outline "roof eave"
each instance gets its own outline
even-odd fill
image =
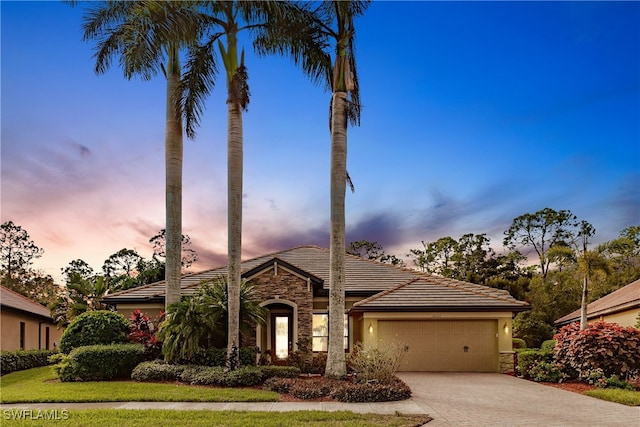
[[[354,305],[349,312],[502,312],[506,311],[515,312],[521,312],[530,310],[531,306],[447,306],[431,306],[427,307],[421,306],[386,306],[366,307]]]

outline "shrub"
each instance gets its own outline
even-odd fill
[[[548,352],[537,349],[526,349],[518,352],[517,361],[517,370],[520,375],[529,378],[533,378],[530,371],[538,364],[542,362],[549,364],[554,363],[554,356],[553,352]]]
[[[19,350],[15,351],[4,351],[0,352],[0,371],[1,375],[7,374],[12,372],[34,368],[49,365],[49,357],[57,352],[49,350]]]
[[[191,365],[184,368],[180,376],[181,381],[194,385],[211,385],[232,387],[243,386],[252,386],[263,382],[263,377],[261,368],[257,367],[247,366],[228,372],[222,367],[212,367]]]
[[[295,397],[301,399],[314,399],[329,396],[336,387],[335,383],[336,382],[322,379],[318,380],[310,379],[299,379],[292,382],[289,391],[290,394]]]
[[[164,312],[161,313],[158,319],[155,323],[147,316],[143,314],[140,310],[134,310],[130,317],[130,332],[128,336],[131,342],[142,344],[145,348],[145,360],[155,360],[161,355],[162,343],[156,339],[155,333],[157,330],[157,324],[161,321],[164,316]]]
[[[541,348],[542,351],[549,353],[554,353],[555,345],[556,345],[556,341],[552,339],[553,340],[546,340],[542,343]]]
[[[512,341],[512,346],[514,350],[526,349],[527,347],[526,343],[523,339],[519,338],[513,338]]]
[[[527,375],[535,381],[538,382],[552,382],[556,383],[561,381],[564,377],[560,366],[553,362],[537,361],[528,369]]]
[[[226,364],[226,358],[227,352],[226,348],[210,348],[196,351],[193,356],[187,359],[178,359],[177,364],[190,364],[204,366],[215,367],[213,366],[224,367]],[[239,352],[241,366],[256,366],[256,351],[255,347],[242,347]]]
[[[358,382],[377,382],[383,384],[390,384],[396,379],[395,375],[399,369],[401,361],[408,348],[402,344],[395,343],[391,345],[376,347],[364,347],[359,344],[356,345],[353,352],[349,355],[348,362],[349,367],[354,373]]]
[[[111,345],[101,345],[85,346],[77,348],[63,358],[54,368],[63,382],[78,381],[106,381],[118,378],[130,378],[132,371],[144,358],[144,347],[139,344],[113,344]]]
[[[607,387],[610,388],[617,388],[627,390],[632,390],[632,391],[636,390],[636,387],[632,384],[619,378],[617,375],[613,375],[607,379]]]
[[[588,324],[586,329],[581,331],[578,323],[576,322],[562,328],[555,337],[557,342],[556,351],[556,359],[565,369],[573,372],[578,378],[583,379],[594,369],[602,369],[605,378],[615,374],[627,379],[640,371],[640,330],[630,327],[622,327],[616,324],[601,322]]]
[[[266,365],[264,366],[260,366],[260,370],[262,371],[262,375],[264,379],[269,379],[274,377],[283,378],[294,378],[299,376],[301,372],[300,369],[294,366],[284,366]]]
[[[141,382],[166,381],[175,381],[179,380],[182,373],[186,367],[185,365],[175,365],[162,362],[143,362],[137,365],[132,372],[131,377],[133,380]]]
[[[290,388],[293,382],[289,379],[277,377],[272,377],[264,381],[263,388],[269,391],[273,391],[277,393],[289,393]]]
[[[78,347],[94,345],[103,345],[123,343],[129,342],[127,337],[130,331],[129,325],[126,319],[120,314],[109,311],[90,311],[82,314],[74,319],[69,325],[61,337],[60,346],[60,351],[67,354]]]
[[[392,382],[384,384],[378,383],[345,383],[332,391],[331,396],[335,399],[342,402],[378,402],[404,400],[411,397],[411,390],[405,383],[396,377]]]

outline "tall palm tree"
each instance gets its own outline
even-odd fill
[[[278,24],[287,20],[287,16],[296,12],[297,6],[286,2],[207,1],[198,3],[198,12],[193,15],[194,22],[201,23],[201,44],[190,48],[183,78],[183,102],[187,136],[193,133],[193,123],[199,119],[203,109],[204,100],[213,88],[217,74],[217,57],[222,60],[226,76],[228,116],[227,138],[228,176],[228,301],[229,318],[227,368],[232,370],[239,367],[240,361],[238,355],[240,324],[239,314],[240,309],[242,218],[243,158],[243,119],[242,112],[247,110],[249,99],[248,74],[244,62],[244,50],[238,46],[238,34],[243,31],[249,31],[253,37],[254,45],[258,50],[262,41],[270,39],[269,34],[275,32]]]
[[[347,124],[359,125],[361,108],[356,64],[354,19],[364,14],[370,2],[366,0],[352,1],[324,1],[318,6],[300,6],[305,13],[298,14],[288,25],[290,29],[281,31],[280,38],[271,39],[262,53],[288,54],[316,83],[323,83],[332,90],[330,111],[331,155],[330,182],[331,217],[330,240],[329,338],[328,353],[325,375],[339,379],[347,374],[343,342],[345,302],[345,194],[347,185],[350,181],[346,170],[347,150]],[[294,33],[294,41],[287,35]]]
[[[189,4],[178,2],[150,1],[110,1],[91,4],[84,18],[84,41],[97,41],[95,57],[96,61],[95,70],[98,75],[106,72],[114,58],[117,58],[126,78],[130,79],[134,76],[138,76],[147,81],[161,69],[166,79],[165,165],[166,181],[166,296],[165,307],[180,301],[181,251],[182,225],[182,187],[183,143],[182,112],[180,108],[180,75],[179,46],[188,42],[189,35],[195,36],[193,31],[184,24],[189,22],[180,19]]]

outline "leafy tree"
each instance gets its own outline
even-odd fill
[[[568,210],[556,211],[548,207],[533,214],[528,213],[515,218],[507,231],[505,231],[504,245],[512,250],[519,247],[532,248],[538,256],[540,269],[543,279],[548,275],[551,260],[548,254],[549,249],[556,245],[568,246],[576,239],[578,225],[577,217]]]
[[[134,277],[137,271],[136,267],[142,257],[135,250],[124,248],[109,256],[105,261],[102,268],[104,272],[105,276],[112,278],[119,276],[126,276],[130,278]]]
[[[346,250],[346,253],[352,255],[362,257],[360,258],[375,260],[385,263],[397,266],[403,266],[405,265],[404,261],[391,254],[385,254],[382,245],[377,242],[372,242],[365,240],[351,242]]]
[[[77,259],[71,261],[67,267],[61,268],[62,273],[67,282],[69,282],[73,273],[77,273],[81,278],[87,279],[94,275],[94,271],[92,267],[85,261],[81,259]]]
[[[137,75],[147,81],[160,70],[166,79],[165,161],[166,241],[166,306],[180,300],[182,215],[183,128],[181,102],[181,71],[179,54],[180,46],[194,41],[196,34],[188,25],[189,21],[183,18],[186,10],[192,7],[191,2],[137,1],[113,1],[99,3],[92,7],[85,16],[84,39],[88,41],[96,41],[96,73],[101,74],[108,69],[113,59],[117,57],[127,80]]]
[[[58,326],[66,326],[81,314],[88,311],[105,310],[109,307],[100,302],[102,298],[112,292],[109,279],[99,275],[94,275],[87,277],[77,272],[70,272],[68,276],[66,286],[59,291],[56,300],[51,308],[51,315]]]
[[[189,235],[182,235],[181,246],[182,250],[181,263],[181,267],[184,269],[189,268],[193,263],[197,261],[198,256],[195,250],[185,247],[191,243]],[[152,237],[149,241],[152,245],[153,249],[153,258],[166,258],[166,230],[162,229],[158,234]]]
[[[13,221],[8,221],[0,225],[0,268],[2,271],[2,284],[19,292],[21,288],[16,289],[12,286],[17,276],[31,271],[31,266],[34,259],[40,258],[43,254],[44,250],[38,247],[30,237],[27,231],[20,226],[13,223]]]

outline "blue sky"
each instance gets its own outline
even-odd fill
[[[502,236],[514,217],[546,208],[567,209],[596,226],[596,242],[614,239],[624,228],[640,222],[640,2],[375,2],[357,23],[357,58],[363,107],[361,127],[349,129],[348,168],[357,192],[347,194],[347,241],[365,239],[382,243],[387,252],[402,257],[425,241],[468,233],[487,233],[498,253],[502,250]],[[126,246],[150,257],[148,239],[164,227],[164,80],[159,76],[151,81],[125,80],[116,66],[100,77],[93,72],[93,45],[80,40],[83,5],[74,8],[55,2],[1,2],[1,220],[11,220],[25,228],[46,254],[35,265],[54,277],[73,259],[82,258],[98,270],[109,255]],[[243,250],[245,258],[304,244],[328,245],[329,215],[329,169],[328,94],[312,83],[284,57],[256,58],[246,42],[251,102],[244,117],[245,155]],[[224,86],[220,83],[210,99],[196,141],[185,140],[183,228],[202,259],[196,269],[218,265],[226,260],[226,111]]]

